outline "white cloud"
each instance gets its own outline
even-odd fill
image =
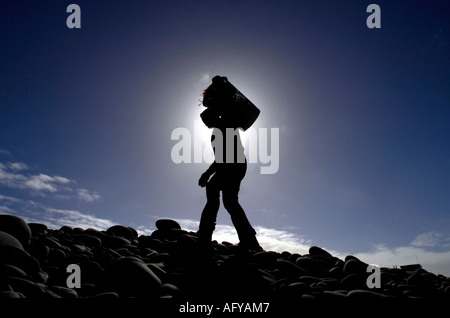
[[[433,232],[428,232],[418,235],[411,243],[411,245],[417,247],[432,247],[437,246],[450,247],[449,243],[450,239],[445,237],[443,233]]]
[[[13,163],[8,163],[8,166],[11,170],[16,171],[27,170],[28,168],[28,166],[24,163],[20,162],[17,162]]]
[[[110,220],[96,217],[92,215],[86,214],[76,210],[59,209],[49,208],[45,208],[47,214],[43,215],[45,224],[50,227],[58,228],[65,225],[73,227],[80,227],[84,229],[91,228],[101,230],[105,230],[115,224]]]
[[[442,274],[450,277],[450,251],[439,252],[424,250],[426,249],[412,246],[406,246],[390,248],[383,245],[376,245],[373,251],[353,254],[357,257],[367,263],[374,264],[381,266],[390,267],[411,264],[421,264],[424,269],[436,274]]]
[[[310,241],[296,234],[287,231],[268,228],[260,226],[256,226],[255,229],[257,233],[257,240],[264,249],[279,252],[288,251],[292,253],[296,253],[303,254],[308,253],[309,248],[312,244]],[[226,241],[232,243],[238,243],[239,241],[235,228],[230,225],[218,224],[213,234],[213,240],[220,242]],[[189,231],[197,231],[198,229],[199,222],[191,219],[176,219],[182,228]]]
[[[67,184],[73,181],[71,180],[63,177],[57,176],[55,176],[53,177],[56,182],[63,184]]]
[[[100,199],[102,197],[95,191],[91,193],[86,189],[77,189],[76,193],[77,191],[78,198],[87,202],[92,202]]]
[[[390,247],[381,244],[375,245],[373,251],[354,253],[352,254],[368,264],[376,264],[380,266],[389,267],[420,263],[425,270],[438,274],[450,276],[450,251],[429,251],[422,247],[435,246],[439,242],[441,247],[448,247],[448,239],[439,233],[431,232],[418,235],[410,246]],[[264,249],[279,252],[288,251],[292,253],[307,254],[313,242],[297,234],[284,230],[271,229],[259,226],[255,226],[259,243]],[[226,241],[236,244],[239,240],[234,227],[229,225],[217,225],[212,238],[219,242]],[[176,219],[184,230],[197,231],[199,222],[194,220],[184,219]],[[329,249],[325,246],[320,246],[332,255],[343,260],[348,253]],[[420,248],[413,244],[422,244]],[[433,245],[423,245],[425,244],[435,244]]]
[[[83,188],[74,190],[71,186],[72,183],[76,184],[75,181],[65,177],[59,176],[50,176],[43,173],[26,175],[18,172],[29,169],[25,163],[19,162],[10,162],[5,164],[0,163],[0,185],[15,189],[26,190],[31,190],[31,194],[43,197],[49,197],[50,193],[53,199],[78,199],[87,202],[92,202],[100,199],[101,197],[97,192],[88,190]]]
[[[39,174],[39,175],[30,176],[29,179],[24,182],[24,185],[28,188],[38,191],[43,191],[56,192],[57,190],[56,185],[52,184],[55,180],[51,177],[47,175],[43,174]]]

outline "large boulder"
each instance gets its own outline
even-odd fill
[[[28,246],[31,236],[31,230],[27,223],[22,218],[12,215],[0,215],[0,231],[6,232],[13,236],[24,246]]]
[[[15,248],[23,250],[23,246],[21,244],[17,239],[17,238],[8,233],[1,231],[0,232],[0,246],[8,246],[15,247]]]
[[[170,219],[158,219],[155,224],[158,230],[164,231],[165,230],[177,229],[181,229],[181,227],[178,222],[175,221]]]
[[[144,263],[133,257],[125,257],[115,261],[112,265],[107,268],[105,274],[105,282],[106,286],[114,291],[119,293],[120,296],[125,297],[142,297],[155,296],[159,290],[161,285],[161,281],[155,273]]]

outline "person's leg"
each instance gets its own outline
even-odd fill
[[[236,167],[233,167],[233,171],[228,171],[227,176],[227,181],[223,185],[222,191],[223,197],[223,202],[224,206],[229,213],[238,235],[241,245],[247,248],[258,248],[259,246],[258,242],[255,236],[256,232],[251,225],[238,199],[238,195],[241,181],[245,175],[246,166],[237,165]]]
[[[219,177],[216,173],[209,181],[206,186],[206,190],[207,202],[203,210],[200,221],[198,234],[200,242],[207,244],[211,242],[212,238],[212,234],[215,228],[217,216],[220,205],[220,186]]]

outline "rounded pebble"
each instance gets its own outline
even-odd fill
[[[155,224],[158,230],[162,230],[162,231],[166,230],[177,229],[181,229],[181,227],[178,222],[175,221],[170,219],[158,219]]]

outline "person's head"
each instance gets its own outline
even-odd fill
[[[205,107],[218,107],[228,104],[232,97],[232,92],[229,85],[227,77],[216,75],[212,80],[212,84],[206,88],[203,92],[203,102],[202,102]]]

